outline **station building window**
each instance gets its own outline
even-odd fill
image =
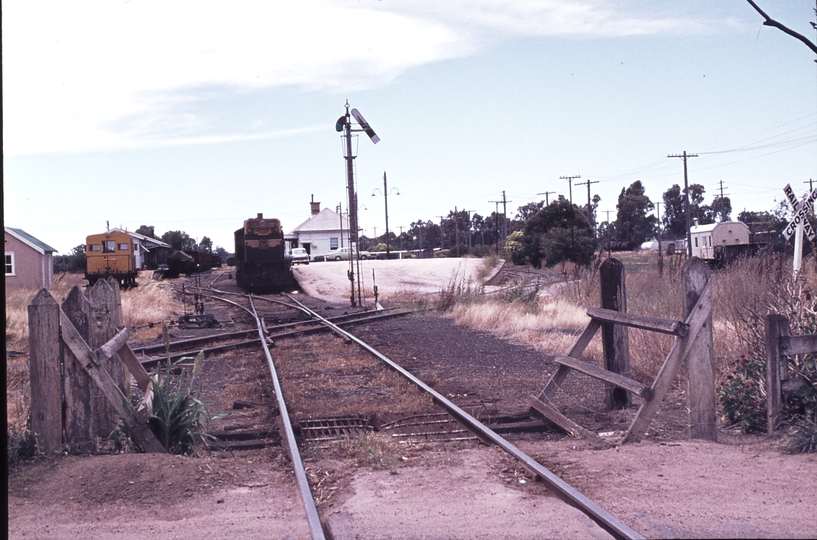
[[[14,253],[12,252],[5,252],[4,262],[5,264],[5,276],[13,276],[17,274],[15,274]]]
[[[330,250],[337,250],[339,242],[337,237],[330,237]]]

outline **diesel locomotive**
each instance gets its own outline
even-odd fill
[[[260,212],[257,217],[245,220],[243,227],[235,232],[236,281],[238,286],[246,291],[264,293],[291,290],[297,287],[291,268],[291,259],[287,256],[283,230],[279,219],[265,219]]]

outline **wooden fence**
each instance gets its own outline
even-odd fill
[[[147,451],[163,453],[164,449],[148,427],[144,411],[136,411],[126,397],[126,367],[146,396],[151,396],[152,381],[127,343],[128,331],[124,326],[119,285],[111,278],[97,282],[94,287],[84,292],[75,285],[61,306],[46,289],[40,290],[28,307],[30,340],[31,414],[32,431],[38,434],[40,448],[47,452],[69,451],[75,453],[95,452],[97,437],[107,438],[120,420],[124,419],[132,427],[134,440]]]
[[[766,339],[766,361],[767,425],[768,434],[774,432],[778,426],[782,407],[783,389],[785,382],[789,380],[788,365],[788,356],[817,352],[817,334],[791,336],[790,320],[782,315],[772,314],[767,316],[765,321]]]
[[[551,399],[569,373],[575,370],[605,382],[607,390],[605,398],[608,410],[629,406],[629,393],[634,393],[642,397],[642,404],[621,442],[639,441],[658,409],[682,363],[686,363],[687,389],[687,400],[690,413],[690,437],[717,440],[713,331],[711,314],[713,299],[709,268],[700,258],[691,258],[684,266],[682,273],[684,301],[684,321],[673,320],[627,313],[625,278],[623,265],[615,259],[608,259],[601,266],[602,308],[589,308],[590,322],[569,353],[554,358],[559,367],[538,397],[530,396],[529,403],[532,408],[573,435],[587,438],[596,443],[606,443],[567,418],[552,404]],[[647,387],[629,377],[629,350],[627,330],[630,327],[677,336],[676,340],[651,386]],[[582,353],[601,327],[605,364],[605,368],[580,360]]]

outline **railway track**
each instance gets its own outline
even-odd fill
[[[280,443],[290,457],[312,537],[317,539],[325,537],[298,444],[315,446],[328,445],[376,431],[390,436],[397,441],[434,441],[443,442],[477,440],[497,446],[569,504],[578,508],[616,538],[642,538],[640,534],[619,520],[504,438],[500,434],[546,428],[542,422],[521,418],[495,418],[491,425],[473,416],[345,329],[341,325],[371,321],[371,313],[346,314],[336,317],[324,317],[289,294],[278,297],[245,295],[214,288],[215,279],[208,287],[200,287],[197,292],[209,301],[224,304],[231,313],[255,324],[255,329],[224,332],[201,338],[189,338],[171,343],[170,351],[163,345],[138,349],[143,355],[165,352],[163,356],[145,357],[143,364],[163,359],[194,355],[203,349],[213,354],[242,347],[255,347],[263,351],[275,395],[279,424],[277,431],[273,426],[248,429],[235,429],[217,434],[229,440],[232,450],[247,450]],[[354,343],[402,381],[420,393],[433,410],[386,419],[370,414],[319,415],[313,419],[304,414],[297,396],[286,392],[296,387],[292,381],[282,378],[270,349],[280,340],[298,334],[302,335],[328,330],[346,342]],[[376,395],[388,384],[373,377],[368,371],[332,374],[335,379],[353,381],[359,395],[362,388]],[[254,408],[256,403],[235,401],[233,408]],[[296,411],[291,412],[286,401],[295,402]],[[396,312],[376,316],[398,316],[406,313]],[[288,316],[282,315],[282,310],[289,312]]]

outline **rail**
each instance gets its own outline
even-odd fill
[[[539,477],[552,488],[565,500],[577,507],[616,538],[629,539],[640,539],[644,537],[588,498],[559,477],[449,400],[396,363],[352,334],[347,332],[308,308],[288,294],[283,294],[311,316],[329,326],[334,327],[335,332],[342,334],[385,363],[430,395],[450,413],[481,437],[495,444],[507,453],[519,461],[533,474]]]

